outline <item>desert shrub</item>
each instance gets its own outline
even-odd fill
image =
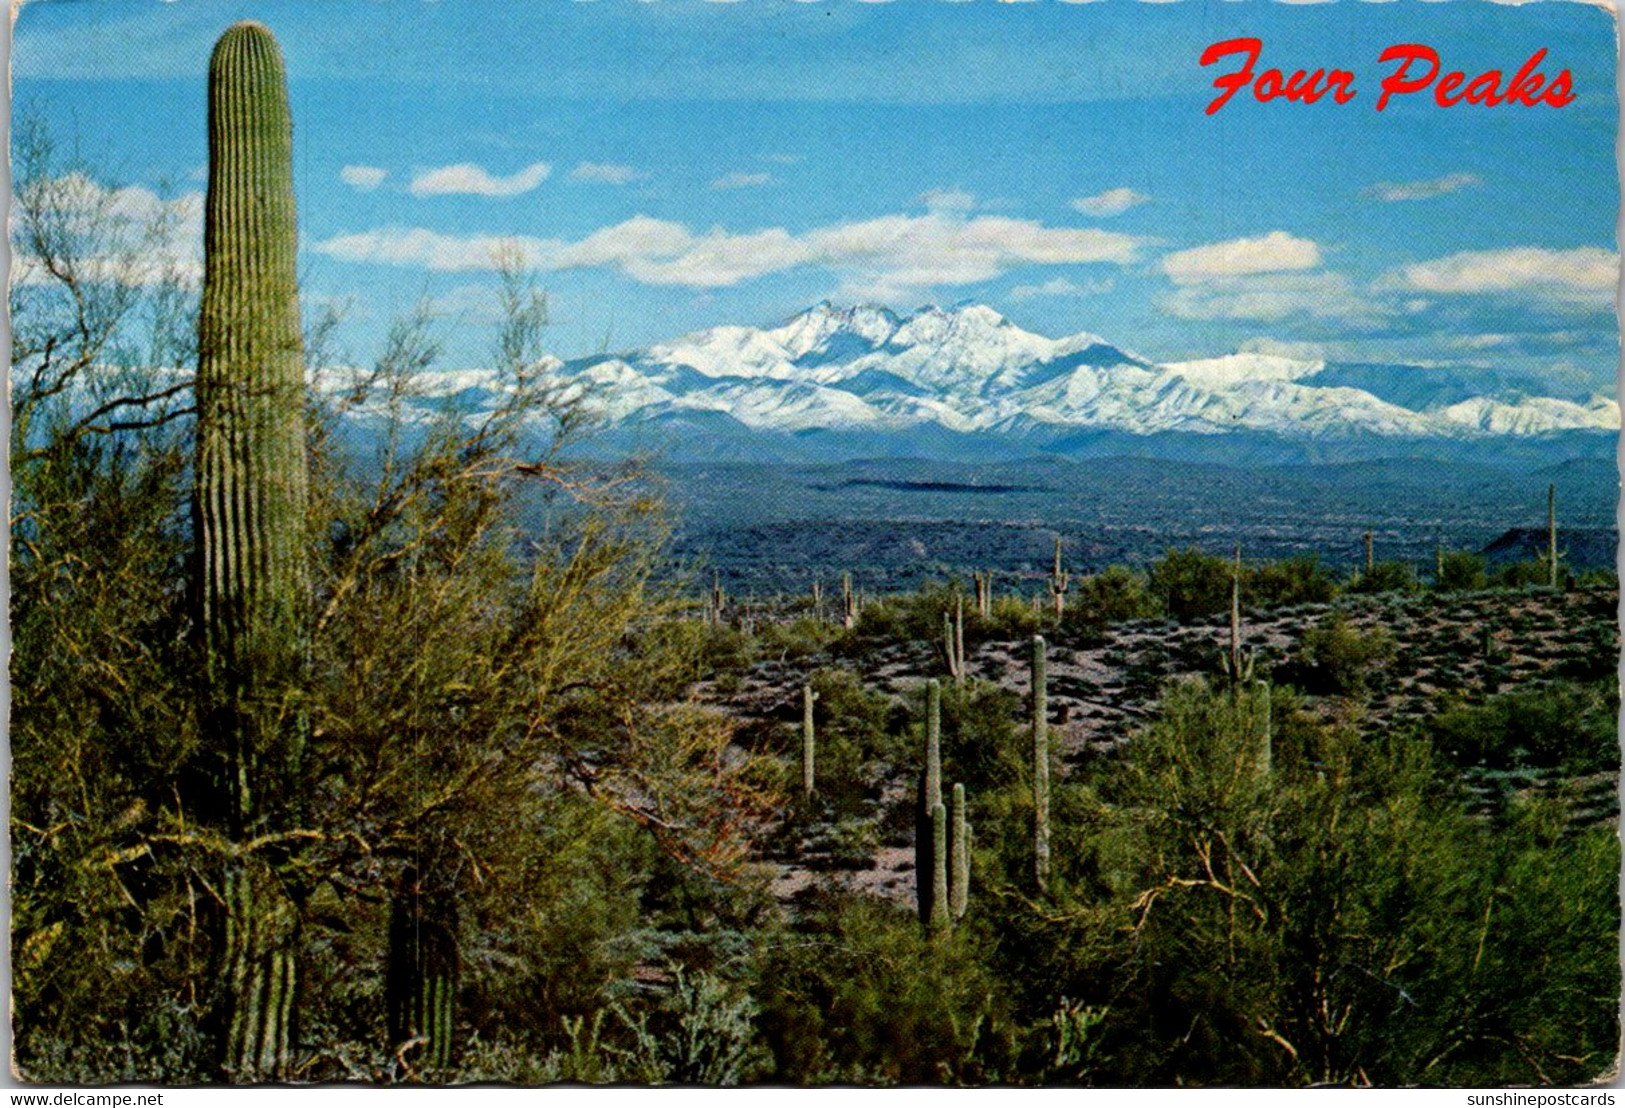
[[[1174,1083],[1270,1085],[1579,1081],[1608,1069],[1618,1031],[1615,872],[1619,849],[1607,832],[1560,839],[1539,819],[1505,832],[1468,818],[1454,804],[1427,743],[1402,736],[1370,736],[1297,720],[1293,755],[1260,767],[1261,725],[1247,702],[1192,681],[1169,692],[1160,714],[1099,777],[1102,802],[1094,836],[1105,898],[1075,895],[1045,912],[1016,913],[1001,942],[1016,958],[1039,954],[1019,1015],[1036,1019],[1064,998],[1091,1011],[1084,1080],[1134,1086]]]
[[[1495,587],[1507,589],[1524,589],[1534,586],[1547,586],[1550,581],[1550,566],[1544,559],[1512,562],[1502,565],[1492,573],[1491,582]],[[1559,565],[1559,581],[1563,579],[1566,567]]]
[[[1022,771],[1023,760],[1022,743],[1015,720],[1021,711],[1022,698],[1015,692],[985,681],[970,680],[962,684],[944,683],[942,702],[942,744],[946,787],[956,782],[962,783],[974,793],[1001,786],[1015,779]]]
[[[815,670],[809,681],[815,691],[816,787],[818,800],[812,811],[822,817],[857,814],[873,796],[883,771],[906,756],[906,742],[891,728],[890,703],[885,695],[867,690],[854,672],[839,667]],[[800,699],[796,696],[794,718],[787,735],[785,754],[799,766],[800,736]]]
[[[1085,577],[1073,584],[1065,615],[1067,623],[1083,627],[1086,631],[1099,631],[1112,624],[1155,617],[1160,611],[1146,575],[1124,566],[1114,565],[1097,574]]]
[[[991,609],[991,619],[984,621],[978,620],[976,626],[978,633],[994,640],[1007,640],[1027,637],[1039,631],[1043,624],[1043,618],[1026,598],[1016,595],[1002,594],[995,597]]]
[[[1566,648],[1556,672],[1565,678],[1585,682],[1599,680],[1617,675],[1620,659],[1620,643],[1617,629],[1611,621],[1606,624],[1591,624],[1579,637],[1578,641]]]
[[[1170,550],[1149,568],[1148,589],[1168,615],[1183,623],[1228,610],[1233,565],[1229,560],[1190,548]]]
[[[916,593],[894,594],[864,602],[855,626],[847,637],[849,647],[861,650],[884,646],[899,642],[918,641],[938,642],[943,634],[943,616],[952,614],[965,593],[956,586],[939,582],[929,582]],[[974,614],[974,604],[965,598],[966,616],[968,624]]]
[[[1473,591],[1485,588],[1487,584],[1484,559],[1479,555],[1464,551],[1453,551],[1444,553],[1440,561],[1438,577],[1434,584],[1435,589],[1442,592]]]
[[[1330,573],[1322,566],[1317,555],[1306,555],[1246,568],[1242,584],[1243,603],[1256,608],[1271,608],[1332,601],[1337,592],[1337,585]]]
[[[1374,564],[1369,572],[1362,571],[1347,585],[1348,591],[1362,594],[1407,593],[1416,591],[1419,586],[1414,567],[1408,563],[1395,561],[1379,561]]]
[[[761,657],[785,662],[806,660],[826,652],[844,633],[839,626],[805,614],[785,623],[769,621],[755,635],[757,653]]]
[[[769,1081],[800,1084],[977,1084],[1003,1075],[1016,1037],[1000,998],[1003,991],[978,957],[978,934],[967,920],[946,937],[927,938],[912,908],[866,898],[831,894],[789,929],[763,938],[758,958],[755,996],[761,1011],[758,1022],[774,1059]]]
[[[1296,655],[1283,674],[1289,680],[1302,685],[1309,691],[1351,695],[1364,691],[1372,674],[1392,659],[1396,649],[1393,634],[1380,627],[1361,633],[1341,612],[1334,612],[1303,632]]]
[[[1586,686],[1567,684],[1509,692],[1491,698],[1481,705],[1452,707],[1430,720],[1424,729],[1438,750],[1460,766],[1483,765],[1497,769],[1525,766],[1560,768],[1571,773],[1599,772],[1618,768],[1617,700],[1612,682]]]
[[[1616,569],[1609,567],[1600,567],[1585,570],[1579,574],[1576,580],[1577,586],[1584,589],[1600,589],[1617,590],[1619,586],[1619,577]]]

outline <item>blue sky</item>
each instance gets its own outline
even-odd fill
[[[235,19],[258,18],[279,35],[291,73],[306,296],[345,305],[344,351],[364,360],[391,317],[427,296],[441,309],[452,360],[477,361],[489,326],[492,245],[510,241],[528,257],[552,297],[551,345],[563,356],[618,349],[721,323],[771,324],[820,299],[881,302],[900,310],[973,298],[1045,334],[1089,330],[1150,356],[1170,359],[1252,348],[1386,361],[1471,362],[1543,373],[1573,391],[1612,388],[1618,354],[1612,305],[1615,256],[1614,31],[1610,14],[1582,4],[1392,3],[1063,3],[633,0],[331,0],[322,4],[191,0],[29,0],[14,28],[15,105],[78,143],[107,184],[189,197],[202,188],[205,65],[213,39]],[[1572,69],[1578,99],[1566,108],[1439,106],[1419,95],[1374,112],[1382,49],[1399,41],[1431,44],[1449,69],[1514,71],[1539,47],[1549,51],[1544,70]],[[1358,96],[1349,104],[1234,101],[1208,117],[1215,73],[1196,64],[1207,44],[1244,35],[1264,40],[1262,67],[1352,69]]]

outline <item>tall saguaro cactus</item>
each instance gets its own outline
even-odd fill
[[[927,681],[927,703],[925,733],[925,764],[920,780],[916,824],[916,893],[921,922],[933,930],[938,924],[937,909],[947,907],[936,902],[936,872],[941,868],[946,882],[946,860],[944,849],[938,849],[935,814],[943,805],[940,743],[941,725],[941,684],[936,678]],[[945,822],[941,833],[946,836]]]
[[[304,431],[304,369],[297,286],[291,119],[281,52],[270,31],[257,23],[240,23],[227,30],[213,50],[208,79],[209,174],[205,213],[205,269],[199,328],[194,514],[197,548],[196,614],[207,670],[203,715],[206,740],[217,745],[218,802],[234,842],[248,843],[298,819],[297,779],[306,726],[299,704],[307,661],[310,589],[305,539],[307,488]],[[286,1077],[290,1070],[292,1016],[297,988],[298,909],[276,857],[244,855],[234,858],[225,877],[223,1066],[231,1080],[248,1081]]]
[[[1032,642],[1031,675],[1031,720],[1034,762],[1033,768],[1035,858],[1035,879],[1040,893],[1047,892],[1050,871],[1049,774],[1047,715],[1047,645],[1042,635],[1034,635]]]

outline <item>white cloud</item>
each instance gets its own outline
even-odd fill
[[[1065,277],[1055,277],[1041,284],[1027,284],[1015,286],[1009,293],[1010,298],[1017,301],[1046,297],[1079,297],[1104,294],[1113,290],[1115,281],[1109,277],[1089,280],[1079,283]]]
[[[1619,256],[1615,252],[1596,247],[1555,250],[1532,247],[1517,247],[1494,250],[1463,252],[1407,266],[1401,271],[1402,282],[1410,287],[1433,294],[1517,294],[1559,304],[1604,306],[1611,303],[1619,282]]]
[[[921,195],[919,199],[929,211],[938,211],[956,213],[967,213],[976,207],[976,197],[967,191],[956,189],[932,189]]]
[[[1347,324],[1372,324],[1382,318],[1384,310],[1357,293],[1345,277],[1336,273],[1282,273],[1220,278],[1184,286],[1160,298],[1159,306],[1167,313],[1181,319],[1275,322],[1294,317],[1334,320]]]
[[[476,195],[494,197],[509,197],[523,194],[537,188],[551,173],[551,166],[544,162],[536,162],[507,177],[495,176],[474,163],[462,163],[419,171],[412,180],[408,190],[415,196],[444,195]]]
[[[1092,196],[1077,198],[1071,201],[1071,207],[1084,214],[1097,217],[1111,217],[1122,213],[1132,207],[1148,202],[1152,197],[1127,187],[1117,187]]]
[[[453,236],[418,228],[388,228],[337,237],[315,244],[312,249],[343,260],[422,267],[443,271],[470,271],[494,268],[494,252],[509,248],[528,263],[541,269],[610,268],[645,284],[714,288],[808,265],[834,270],[847,281],[902,290],[969,284],[995,278],[1016,266],[1106,262],[1125,264],[1136,260],[1141,239],[1094,229],[1048,227],[1033,221],[991,216],[971,218],[946,211],[921,215],[896,215],[820,227],[798,234],[777,227],[741,233],[715,228],[699,234],[679,223],[638,216],[574,241],[488,235]]]
[[[1309,270],[1319,265],[1321,259],[1318,245],[1310,240],[1299,238],[1283,231],[1274,231],[1257,238],[1243,238],[1205,245],[1167,255],[1161,263],[1165,273],[1178,284],[1189,284],[1232,277],[1274,272]]]
[[[420,228],[386,228],[377,230],[338,236],[313,245],[312,249],[342,261],[404,266],[420,266],[441,272],[466,272],[496,270],[498,257],[511,253],[534,265],[547,249],[546,242],[531,237],[488,235],[460,236],[447,235]]]
[[[571,171],[570,176],[572,180],[621,186],[643,178],[644,174],[630,166],[606,163],[581,162]]]
[[[110,188],[79,172],[38,181],[32,186],[45,192],[29,200],[52,214],[51,236],[72,243],[76,251],[75,274],[81,280],[136,286],[174,281],[193,284],[201,280],[204,194],[196,190],[168,198],[142,186]],[[27,251],[14,249],[12,255],[12,280],[19,285],[44,283],[55,279],[34,264]],[[13,234],[17,232],[18,213],[13,212]]]
[[[387,170],[379,167],[360,165],[346,165],[340,169],[340,178],[346,184],[359,191],[371,191],[377,188],[387,176]]]
[[[1459,172],[1432,179],[1406,182],[1377,182],[1363,190],[1363,194],[1384,202],[1395,202],[1424,199],[1444,195],[1483,184],[1482,178],[1472,173]]]
[[[710,187],[714,189],[735,189],[765,186],[775,182],[771,173],[761,172],[750,173],[744,172],[733,172],[720,176],[712,181]]]

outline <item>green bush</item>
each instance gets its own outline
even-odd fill
[[[1334,612],[1305,631],[1288,675],[1310,691],[1346,695],[1357,694],[1364,691],[1372,674],[1392,659],[1397,649],[1391,633],[1380,626],[1364,633],[1355,628],[1342,612]]]
[[[1124,566],[1113,565],[1098,573],[1074,582],[1065,615],[1067,624],[1083,627],[1087,632],[1098,632],[1113,624],[1154,617],[1161,613],[1158,601],[1153,595],[1146,575]]]
[[[1619,768],[1617,699],[1612,681],[1589,686],[1566,684],[1504,693],[1476,706],[1455,706],[1430,720],[1425,730],[1436,748],[1458,765],[1503,769],[1524,766],[1561,769],[1570,773],[1590,773]]]
[[[1360,572],[1348,585],[1348,591],[1365,594],[1375,594],[1399,592],[1406,593],[1417,591],[1419,585],[1414,567],[1408,563],[1395,561],[1380,561],[1375,563],[1369,572]]]
[[[882,774],[907,756],[907,743],[892,727],[890,700],[885,695],[867,690],[856,673],[839,667],[816,670],[808,680],[815,692],[814,715],[816,742],[816,814],[826,817],[851,816],[865,812],[865,804],[877,796]],[[794,723],[785,730],[785,753],[799,765],[801,736],[800,696],[796,696]]]
[[[1233,569],[1232,561],[1204,553],[1193,546],[1179,550],[1170,550],[1150,568],[1148,584],[1151,593],[1169,616],[1181,622],[1187,622],[1228,610]]]
[[[979,1084],[1005,1075],[1016,1036],[1000,999],[1003,991],[977,957],[978,932],[964,925],[937,939],[926,938],[912,909],[866,897],[833,895],[804,914],[793,929],[763,937],[758,958],[755,997],[760,1008],[759,1024],[774,1060],[770,1081],[797,1084]]]
[[[1434,584],[1435,589],[1442,592],[1477,591],[1486,587],[1487,581],[1484,559],[1479,555],[1464,551],[1445,552],[1440,560],[1438,577]]]
[[[1311,554],[1245,568],[1242,585],[1242,601],[1249,607],[1263,609],[1332,601],[1337,593],[1337,585],[1330,573],[1321,565],[1318,555]]]
[[[985,681],[972,680],[958,685],[949,682],[942,687],[942,746],[946,787],[961,782],[975,795],[1015,780],[1024,772],[1025,760],[1030,758],[1015,722],[1022,709],[1023,699],[1015,692]],[[923,700],[918,714],[923,718]]]
[[[1524,589],[1534,586],[1547,586],[1550,582],[1550,566],[1544,559],[1510,562],[1495,570],[1490,581],[1495,587],[1507,589]],[[1566,567],[1559,565],[1559,581],[1563,579]]]

